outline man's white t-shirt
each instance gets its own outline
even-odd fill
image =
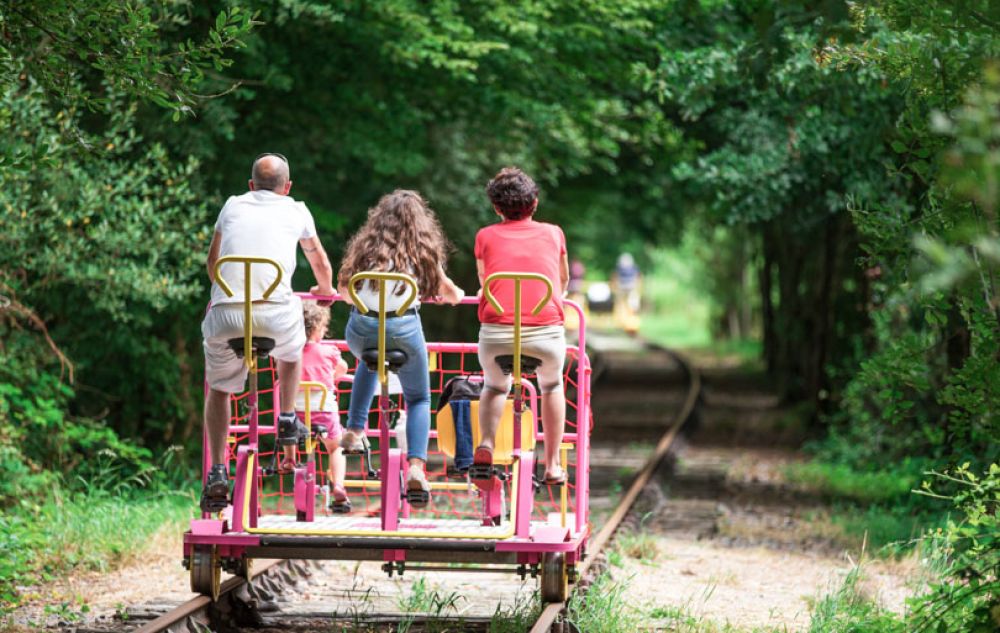
[[[221,211],[214,230],[221,234],[220,256],[235,255],[270,258],[278,262],[283,270],[281,282],[269,297],[268,301],[283,302],[292,294],[291,283],[296,264],[296,248],[299,241],[317,236],[314,221],[306,205],[290,197],[264,190],[230,197]],[[225,263],[219,273],[234,292],[233,297],[228,297],[216,282],[212,284],[211,297],[212,305],[244,302],[244,263]],[[253,264],[251,278],[251,300],[261,300],[265,291],[275,279],[276,271],[269,264]]]

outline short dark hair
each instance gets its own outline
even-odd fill
[[[531,216],[534,210],[533,206],[538,196],[538,188],[535,182],[521,170],[515,167],[505,167],[489,182],[486,188],[487,194],[495,208],[508,220],[520,220]]]

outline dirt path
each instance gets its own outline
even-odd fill
[[[780,409],[759,379],[736,368],[707,370],[705,397],[699,424],[678,446],[673,462],[644,493],[631,530],[619,539],[617,552],[611,556],[609,570],[615,579],[627,583],[626,593],[631,607],[641,613],[650,630],[679,631],[802,631],[808,628],[812,605],[823,596],[837,590],[858,562],[862,545],[830,522],[828,506],[784,480],[785,465],[805,458],[793,448],[803,439],[791,412]],[[865,561],[859,588],[863,595],[900,614],[924,575],[916,561]]]

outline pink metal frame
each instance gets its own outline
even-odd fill
[[[564,300],[564,305],[576,311],[579,318],[578,345],[567,348],[577,352],[577,433],[565,433],[564,440],[576,441],[577,457],[574,539],[568,529],[546,524],[535,526],[535,536],[531,537],[531,505],[533,494],[530,474],[534,466],[532,453],[521,454],[520,415],[515,415],[514,447],[523,476],[519,477],[518,500],[528,508],[518,511],[514,538],[494,544],[497,552],[518,552],[520,562],[538,562],[538,555],[545,552],[568,552],[572,563],[579,554],[588,533],[589,503],[589,439],[591,420],[589,379],[591,368],[586,353],[586,328],[582,308],[573,301]],[[397,528],[400,510],[404,519],[408,514],[407,503],[388,503],[392,499],[400,499],[399,475],[404,461],[400,451],[389,447],[389,437],[396,433],[389,430],[386,412],[390,404],[379,394],[379,433],[382,470],[382,529],[390,533]],[[231,518],[232,531],[226,533],[224,521],[210,519],[208,515],[192,522],[192,530],[185,535],[185,553],[189,554],[193,544],[218,544],[222,555],[239,556],[245,547],[259,545],[259,537],[242,533],[243,495],[235,495]],[[248,432],[248,443],[238,449],[236,482],[245,481],[250,454],[257,454],[260,431],[257,398],[253,394],[247,399],[250,412],[247,425],[232,425],[231,431]],[[476,353],[479,345],[472,343],[428,343],[428,351],[446,353]],[[312,520],[312,514],[304,506],[314,506],[315,483],[311,495],[304,485],[301,490],[296,473],[296,509],[306,510],[306,520]],[[249,499],[251,508],[259,508],[259,475],[254,477]],[[343,301],[339,295],[326,296],[298,293],[304,299]],[[405,560],[405,552],[401,550],[385,550],[385,560]],[[203,482],[210,468],[206,435],[204,439]],[[315,480],[315,473],[301,472],[302,484]],[[258,512],[249,512],[250,527],[256,527]],[[479,303],[477,297],[466,297],[461,304],[470,305]],[[273,395],[275,411],[280,408],[276,384]],[[535,421],[539,420],[533,397],[529,397]],[[276,433],[276,423],[264,429],[265,433]],[[536,427],[536,439],[544,439],[544,434]],[[346,343],[339,341],[336,346],[346,352]],[[254,468],[259,474],[260,462],[255,459]],[[529,381],[524,387],[534,390]],[[432,430],[431,437],[437,437],[437,432]]]

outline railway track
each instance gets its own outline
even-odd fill
[[[566,612],[569,601],[582,599],[599,561],[642,492],[670,451],[680,431],[694,415],[701,392],[700,374],[675,352],[632,340],[623,350],[612,343],[596,350],[596,368],[601,375],[594,388],[595,410],[594,449],[606,449],[607,460],[596,459],[592,465],[592,488],[595,502],[600,502],[603,486],[609,489],[612,478],[621,471],[623,460],[620,450],[626,440],[651,443],[655,438],[655,447],[643,460],[630,483],[590,541],[586,557],[578,566],[578,580],[568,601],[546,605],[533,622],[524,622],[524,629],[536,633],[575,630]],[[259,561],[250,582],[236,576],[223,583],[219,601],[213,604],[209,598],[197,597],[133,629],[137,633],[239,631],[243,627],[311,632],[331,630],[331,618],[344,623],[344,631],[414,631],[430,629],[437,631],[489,631],[492,618],[488,612],[448,613],[443,599],[436,615],[403,613],[398,598],[395,610],[382,605],[347,613],[337,607],[295,611],[276,608],[276,594],[313,574],[310,564],[291,561]],[[365,600],[369,595],[355,585],[333,589],[350,600],[352,591]]]

